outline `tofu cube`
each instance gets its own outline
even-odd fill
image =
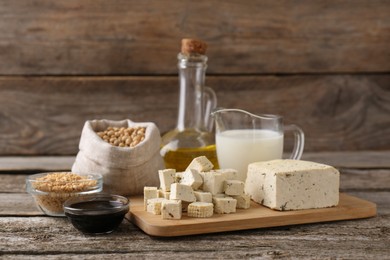
[[[176,170],[174,169],[163,169],[165,170],[160,170],[158,171],[161,189],[165,191],[170,191],[170,188],[171,184],[175,182]]]
[[[180,182],[183,177],[184,172],[176,172],[175,177],[175,183],[180,183]]]
[[[211,192],[214,195],[219,193],[223,193],[224,189],[224,182],[225,180],[223,175],[219,173],[213,172],[205,172],[201,175],[203,175],[203,191]]]
[[[233,169],[220,169],[216,170],[216,172],[222,174],[224,176],[225,180],[240,180],[240,178],[237,170]]]
[[[237,200],[237,203],[236,208],[239,209],[246,209],[250,208],[250,196],[246,194],[240,194],[242,195],[232,196],[232,197]]]
[[[194,196],[195,194],[196,200],[197,202],[201,202],[212,203],[212,194],[210,192],[198,191],[194,191]]]
[[[166,200],[167,199],[161,198],[154,198],[152,199],[148,199],[147,202],[147,212],[153,213],[153,214],[157,215],[161,215],[161,210],[162,202]]]
[[[170,197],[170,193],[169,191],[165,191],[161,189],[158,190],[159,196],[157,197],[162,198],[169,199]]]
[[[157,187],[144,187],[144,210],[147,210],[147,200],[149,199],[156,198],[160,197],[158,195],[158,191]]]
[[[207,158],[206,156],[201,156],[193,159],[192,161],[188,166],[186,170],[193,169],[197,170],[200,172],[210,171],[214,166]]]
[[[182,205],[181,200],[166,200],[162,202],[161,210],[161,214],[163,219],[181,219],[182,215]]]
[[[198,170],[194,169],[187,169],[182,176],[180,183],[183,184],[190,186],[194,189],[192,190],[197,190],[203,183],[203,179]]]
[[[253,163],[248,166],[248,173],[245,188],[245,192],[256,202],[275,210],[295,210],[330,207],[337,205],[339,201],[339,183],[340,173],[334,168],[327,165],[312,162],[296,160],[273,160],[266,162],[261,162]]]
[[[244,182],[236,180],[226,180],[224,183],[224,190],[225,194],[230,195],[236,195],[234,196],[240,195],[244,193],[244,189],[245,185]]]
[[[177,183],[173,183],[171,186],[171,190],[170,197],[171,200],[181,200],[187,202],[195,202],[196,200],[193,189],[192,190],[191,186],[186,185]]]
[[[206,218],[214,216],[213,215],[213,207],[214,209],[213,203],[201,202],[194,202],[188,205],[188,214],[187,212],[188,217],[202,218]]]
[[[214,212],[218,214],[227,214],[236,212],[236,210],[237,200],[230,197],[218,198],[220,197],[215,197],[214,199],[213,197],[214,208]]]

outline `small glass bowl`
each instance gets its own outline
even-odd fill
[[[50,174],[66,174],[63,172],[49,172],[47,173],[41,173],[28,176],[26,180],[26,189],[34,198],[39,209],[48,216],[65,216],[63,208],[63,203],[70,198],[83,196],[96,193],[101,192],[103,187],[103,179],[101,174],[92,174],[86,175],[76,174],[85,178],[78,180],[67,181],[59,179],[55,181],[51,180],[45,180],[46,176]]]
[[[105,234],[110,233],[116,229],[120,224],[129,210],[130,201],[126,198],[118,195],[102,194],[96,194],[87,196],[68,199],[64,204],[64,210],[66,215],[76,229],[86,234]]]

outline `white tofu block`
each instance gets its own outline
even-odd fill
[[[161,198],[154,198],[152,199],[148,199],[147,202],[147,212],[153,213],[153,214],[157,215],[161,215],[161,210],[162,202],[166,200],[167,199]]]
[[[230,197],[218,198],[220,197],[215,197],[213,198],[214,208],[214,212],[218,214],[227,214],[236,212],[236,210],[237,200]]]
[[[170,193],[169,191],[165,191],[161,189],[158,190],[159,196],[157,197],[162,198],[169,199],[170,197]]]
[[[226,180],[224,183],[224,190],[225,194],[230,195],[240,195],[244,193],[244,186],[245,186],[244,182],[236,180]]]
[[[203,183],[203,179],[198,170],[194,169],[187,169],[183,174],[180,183],[183,184],[190,186],[194,189],[192,190],[197,190]]]
[[[180,200],[166,200],[162,202],[161,209],[161,214],[163,219],[181,219],[182,215],[182,204]]]
[[[175,183],[180,183],[180,182],[183,177],[184,172],[176,172],[175,177]]]
[[[225,180],[240,180],[240,178],[237,170],[233,169],[220,169],[216,170],[216,172],[222,174],[224,176]]]
[[[213,203],[201,202],[194,202],[188,205],[188,210],[187,215],[188,217],[205,218],[212,217],[213,215],[213,207],[214,209]]]
[[[181,200],[187,202],[195,202],[196,200],[193,189],[192,190],[191,186],[186,185],[177,183],[173,183],[171,186],[171,190],[170,197],[171,200]]]
[[[223,175],[219,173],[211,172],[205,172],[201,175],[203,175],[203,191],[211,192],[214,195],[219,193],[223,193],[224,189],[224,182],[225,180]]]
[[[159,197],[158,191],[157,187],[144,187],[144,210],[147,210],[147,201],[148,199],[157,198]]]
[[[237,203],[236,208],[239,209],[246,209],[250,208],[250,196],[245,194],[241,194],[243,195],[233,196],[232,197],[237,200]]]
[[[203,191],[204,182],[204,178],[205,172],[199,172],[200,175],[202,179],[202,184],[198,189],[198,190],[202,190]]]
[[[201,172],[209,171],[209,170],[213,169],[214,165],[208,160],[206,156],[201,156],[193,159],[192,161],[188,166],[186,170],[186,171],[190,169],[195,169]]]
[[[212,203],[212,194],[210,192],[198,191],[194,191],[194,196],[195,194],[196,200],[197,202],[201,202]]]
[[[330,166],[313,162],[294,160],[272,160],[274,161],[252,163],[248,167],[248,173],[245,188],[245,193],[251,196],[252,200],[263,205],[276,210],[293,210],[317,208],[336,206],[339,201],[339,181],[340,175],[338,170]]]
[[[170,191],[170,187],[172,183],[175,183],[176,174],[176,170],[174,169],[163,169],[165,170],[160,170],[158,171],[160,183],[161,189],[165,191]]]

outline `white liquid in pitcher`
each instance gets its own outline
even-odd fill
[[[278,159],[282,159],[283,147],[283,134],[275,131],[267,130],[245,130],[229,130],[216,134],[216,141],[218,161],[221,169],[227,168],[236,169],[243,181],[246,179],[247,167],[250,163],[254,162]]]

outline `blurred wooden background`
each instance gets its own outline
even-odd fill
[[[79,0],[53,1],[48,0],[10,1],[0,0],[0,155],[73,155],[77,153],[80,134],[85,120],[106,118],[116,120],[127,118],[137,121],[154,121],[163,133],[175,126],[177,110],[178,88],[176,58],[182,37],[202,38],[209,46],[206,84],[216,89],[219,106],[241,108],[256,113],[277,113],[284,116],[286,122],[299,124],[306,133],[306,151],[390,150],[390,2],[385,0],[293,1],[180,1]]]

